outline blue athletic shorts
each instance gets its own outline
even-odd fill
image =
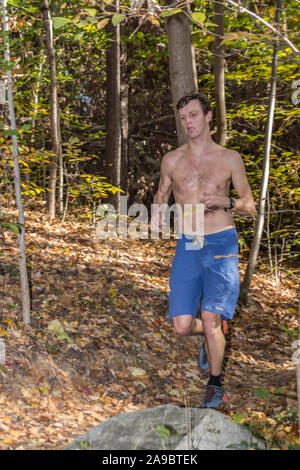
[[[231,320],[233,316],[239,294],[238,249],[238,241],[236,229],[232,228],[220,232],[197,237],[182,234],[178,240],[170,274],[169,314],[170,322],[175,316],[190,315],[196,318],[200,303],[203,310],[219,314],[226,320]]]

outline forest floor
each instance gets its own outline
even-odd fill
[[[32,301],[32,325],[26,326],[22,320],[18,271],[18,246],[16,234],[8,230],[0,235],[1,268],[0,275],[0,338],[4,339],[6,347],[5,364],[0,364],[0,449],[62,449],[73,439],[99,423],[117,414],[168,403],[199,408],[208,381],[198,370],[197,359],[202,337],[177,337],[168,319],[168,283],[170,266],[175,249],[176,240],[97,240],[94,229],[78,218],[50,223],[43,206],[26,211],[28,257],[31,267]],[[225,389],[229,397],[228,406],[222,412],[234,420],[249,427],[253,433],[265,439],[269,449],[289,449],[298,447],[296,369],[292,359],[292,346],[298,326],[297,282],[283,272],[280,283],[276,285],[269,272],[257,272],[252,281],[250,306],[246,308],[238,306],[227,337],[225,368]],[[240,273],[243,278],[246,261],[240,258]],[[13,220],[13,211],[5,213]]]

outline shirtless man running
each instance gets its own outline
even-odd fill
[[[186,204],[204,204],[204,237],[193,237],[194,249],[187,249],[187,241],[191,246],[191,236],[182,229],[182,234],[178,241],[170,275],[169,315],[177,334],[185,336],[203,334],[204,338],[200,351],[198,362],[202,370],[210,371],[210,376],[201,408],[214,408],[227,401],[222,382],[222,365],[224,357],[226,320],[232,320],[239,292],[238,255],[237,235],[233,220],[232,211],[240,215],[257,215],[255,205],[241,156],[237,152],[218,145],[211,139],[210,126],[212,115],[208,98],[203,93],[196,93],[181,98],[177,105],[182,125],[188,139],[187,143],[175,150],[167,153],[162,160],[159,186],[153,202],[158,205],[167,204],[172,190],[176,202],[183,210]],[[159,230],[163,224],[161,213],[155,212],[151,220],[151,230]],[[235,199],[229,197],[231,183],[239,197]],[[197,312],[201,304],[201,318],[197,318]]]

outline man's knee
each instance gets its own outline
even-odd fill
[[[183,336],[187,336],[192,332],[194,323],[194,319],[192,316],[188,315],[184,315],[182,316],[174,317],[173,320],[173,325],[175,330],[178,335]]]
[[[221,315],[216,314],[209,312],[202,312],[202,320],[205,336],[213,336],[218,333],[221,328]]]

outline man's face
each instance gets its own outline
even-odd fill
[[[212,116],[210,111],[204,116],[202,108],[198,100],[197,99],[191,101],[185,106],[179,110],[180,119],[184,130],[191,139],[199,137],[203,135],[209,125]]]

